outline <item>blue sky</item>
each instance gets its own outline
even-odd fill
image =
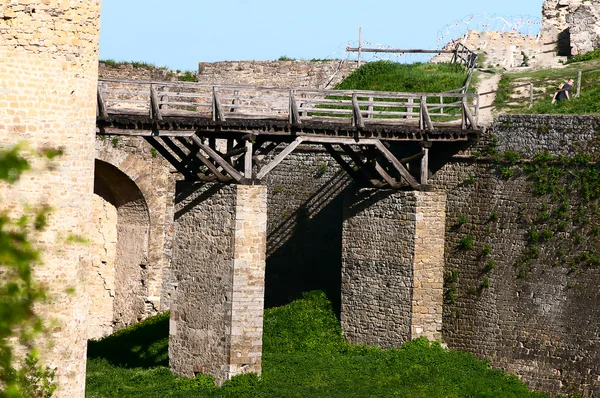
[[[540,18],[543,0],[502,0],[498,1],[466,0],[424,0],[416,1],[396,0],[346,1],[332,0],[305,0],[301,1],[271,0],[102,0],[100,58],[121,61],[143,61],[180,70],[197,70],[197,62],[210,62],[230,60],[273,60],[283,56],[299,59],[344,57],[346,45],[357,46],[359,26],[363,28],[363,42],[394,48],[435,48],[439,41],[459,37],[468,28],[505,28],[507,22],[512,26],[519,24],[525,33],[534,33]]]

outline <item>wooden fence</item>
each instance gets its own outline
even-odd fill
[[[529,109],[533,106],[534,100],[541,98],[552,98],[556,93],[565,90],[559,90],[557,85],[556,89],[549,92],[535,94],[535,90],[536,86],[540,87],[544,83],[560,80],[563,82],[571,78],[575,80],[573,97],[576,98],[580,97],[581,91],[585,88],[599,84],[599,80],[593,81],[582,85],[583,74],[593,72],[600,72],[600,69],[589,69],[574,73],[566,74],[549,78],[513,85],[503,89],[479,93],[480,96],[491,95],[507,91],[511,93],[516,89],[527,87],[526,93],[529,95],[516,98],[512,98],[506,101],[498,102],[494,102],[493,104],[481,107],[482,109],[529,101],[528,102]]]
[[[232,119],[265,119],[286,120],[295,125],[300,125],[316,121],[347,123],[363,128],[371,124],[415,124],[421,129],[433,130],[437,124],[460,123],[463,129],[477,126],[477,117],[479,113],[479,95],[459,92],[439,93],[400,93],[354,90],[332,90],[286,89],[271,87],[259,87],[239,85],[221,85],[217,86],[177,82],[127,81],[100,78],[98,88],[98,116],[106,118],[115,115],[146,116],[158,120],[168,117],[186,117],[209,118],[215,121],[226,121]]]

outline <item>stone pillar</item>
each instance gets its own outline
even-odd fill
[[[444,258],[445,236],[446,195],[442,193],[415,192],[416,203],[415,216],[415,233],[413,267],[413,283],[411,337],[413,339],[423,336],[431,340],[441,340],[442,319]]]
[[[350,343],[379,346],[384,348],[397,347],[411,339],[423,336],[436,341],[440,338],[442,315],[445,217],[445,194],[434,193],[363,190],[346,198],[342,243],[342,300],[341,323],[345,337]]]
[[[94,151],[100,10],[100,0],[42,1],[30,1],[9,0],[0,2],[0,147],[5,149],[23,141],[30,149],[63,148],[64,154],[55,161],[55,167],[49,169],[45,160],[31,156],[32,169],[16,184],[9,188],[0,185],[0,210],[10,209],[11,216],[16,216],[25,203],[31,206],[50,206],[52,210],[47,229],[37,242],[42,252],[43,264],[35,267],[34,277],[47,288],[49,301],[37,309],[51,329],[40,344],[48,342],[54,346],[41,347],[41,361],[57,369],[58,388],[54,397],[84,397],[86,358],[86,318],[88,305],[85,293],[85,276],[90,263],[90,245],[70,244],[66,239],[70,234],[88,238],[91,223],[94,170]]]
[[[177,196],[184,199],[176,203],[175,226],[172,267],[176,281],[175,292],[171,305],[169,356],[172,369],[177,374],[192,377],[197,373],[211,374],[219,384],[237,374],[261,371],[267,210],[267,186],[242,186],[211,184],[196,184],[188,187],[180,183]]]

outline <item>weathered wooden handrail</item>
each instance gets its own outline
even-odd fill
[[[208,117],[214,122],[224,122],[232,118],[264,118],[287,119],[291,124],[300,125],[304,121],[315,117],[340,118],[350,118],[353,125],[362,128],[368,123],[384,124],[399,119],[419,118],[422,129],[432,130],[439,117],[452,118],[469,116],[469,125],[475,127],[474,121],[479,111],[475,103],[476,95],[455,92],[437,93],[404,93],[361,90],[331,90],[299,89],[237,85],[209,85],[194,83],[139,81],[131,81],[111,79],[100,79],[98,89],[98,116],[107,117],[111,114],[145,114],[151,119],[162,120],[166,117],[173,116]]]

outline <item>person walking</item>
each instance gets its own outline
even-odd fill
[[[557,101],[570,100],[572,97],[572,90],[574,82],[574,79],[568,79],[565,83],[560,86],[558,91],[556,91],[553,98],[552,103],[553,104]]]

